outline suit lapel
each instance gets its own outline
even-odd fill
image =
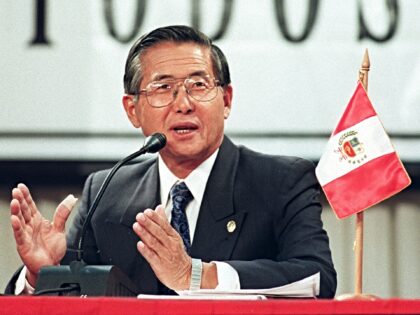
[[[247,213],[239,213],[235,212],[234,203],[234,182],[239,160],[239,151],[235,145],[226,137],[225,137],[208,180],[202,202],[196,228],[191,251],[192,257],[200,257],[206,261],[215,260],[226,260],[230,258],[242,225]]]

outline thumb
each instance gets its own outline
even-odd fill
[[[64,232],[65,224],[72,210],[78,199],[76,198],[71,194],[70,194],[60,203],[56,209],[53,220],[53,224],[56,229],[60,232]]]

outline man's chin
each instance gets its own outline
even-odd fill
[[[207,151],[202,148],[198,148],[197,146],[193,146],[184,144],[179,144],[174,146],[169,146],[161,151],[161,155],[169,159],[182,162],[190,160],[195,160],[193,161],[198,162],[197,160],[205,160],[208,154]]]

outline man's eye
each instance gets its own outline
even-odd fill
[[[168,83],[164,83],[159,85],[159,89],[166,90],[171,89],[172,85]]]
[[[207,84],[205,82],[201,81],[195,81],[194,83],[193,81],[192,88],[197,89],[203,89],[207,88]]]
[[[172,84],[168,83],[161,83],[153,86],[152,90],[155,92],[163,93],[171,90],[172,88]]]

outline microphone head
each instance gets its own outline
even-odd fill
[[[166,137],[164,134],[160,133],[154,133],[154,134],[146,138],[144,143],[143,150],[148,153],[155,153],[162,149],[166,144]]]

